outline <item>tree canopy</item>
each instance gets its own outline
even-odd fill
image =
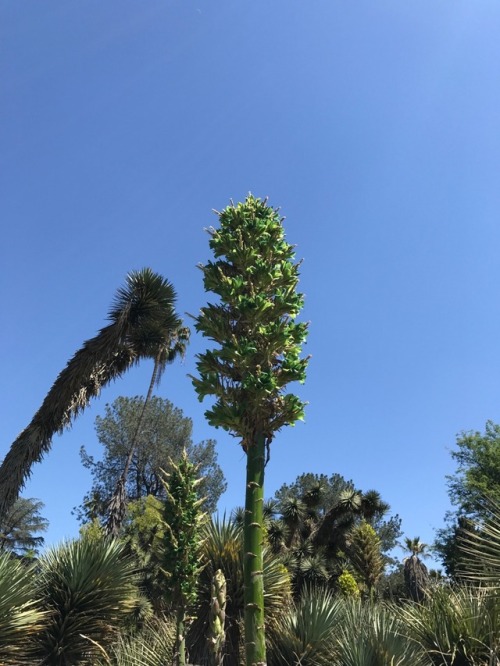
[[[168,400],[158,397],[152,397],[146,408],[136,448],[127,477],[127,496],[132,501],[150,495],[161,498],[165,497],[165,490],[161,478],[160,469],[168,470],[168,459],[178,461],[185,449],[191,461],[199,466],[200,474],[205,478],[199,492],[207,498],[204,507],[206,511],[214,511],[219,498],[226,488],[226,481],[217,460],[215,441],[210,439],[194,444],[192,440],[192,421]],[[142,396],[119,397],[111,404],[106,404],[104,417],[97,417],[95,425],[97,436],[104,449],[101,461],[88,454],[84,446],[80,449],[83,464],[92,474],[92,487],[77,510],[80,520],[85,521],[96,517],[104,521],[109,501],[123,468],[144,402]]]
[[[441,558],[448,574],[454,576],[460,566],[460,541],[465,533],[471,530],[475,522],[482,522],[490,517],[492,503],[500,504],[500,426],[489,420],[486,424],[484,433],[477,431],[462,432],[457,436],[456,449],[451,452],[452,457],[457,464],[457,472],[447,477],[449,498],[456,510],[448,512],[446,518],[447,526],[437,531],[437,537],[434,547]]]

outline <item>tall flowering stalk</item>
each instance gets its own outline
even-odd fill
[[[202,308],[196,320],[196,329],[217,344],[217,348],[198,355],[197,366],[199,377],[192,380],[201,401],[206,395],[215,397],[215,404],[205,413],[210,425],[223,428],[238,438],[247,457],[247,470],[244,529],[245,633],[247,666],[262,666],[266,664],[263,575],[263,523],[264,469],[273,437],[282,427],[303,419],[304,403],[295,395],[285,392],[287,385],[295,381],[304,382],[308,358],[300,358],[301,346],[307,336],[307,324],[294,322],[303,305],[303,295],[297,292],[299,277],[299,263],[294,263],[294,247],[286,242],[282,219],[277,210],[268,206],[266,201],[250,196],[242,203],[229,206],[219,214],[219,229],[210,228],[210,246],[215,259],[200,267],[203,273],[205,290],[218,295],[218,301]]]

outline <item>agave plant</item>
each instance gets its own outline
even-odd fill
[[[37,652],[45,666],[65,666],[69,664],[92,665],[115,638],[120,627],[132,611],[136,603],[135,564],[131,558],[124,556],[122,543],[108,540],[83,539],[67,542],[50,550],[41,558],[37,578],[37,590],[48,616],[45,622],[43,631],[37,639]]]
[[[30,663],[30,655],[33,637],[37,634],[43,625],[46,616],[36,604],[33,586],[34,572],[34,566],[28,567],[19,560],[11,558],[9,554],[3,553],[0,557],[0,664],[15,664],[19,666],[24,663]]]

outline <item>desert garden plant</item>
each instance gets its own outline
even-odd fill
[[[41,664],[48,666],[67,666],[71,664],[92,665],[113,642],[136,604],[137,597],[135,561],[124,554],[124,545],[116,540],[80,538],[52,548],[40,559],[36,580],[36,593],[46,614],[43,630],[37,637],[36,649]]]
[[[266,662],[266,650],[264,621],[263,540],[264,469],[274,435],[284,426],[292,424],[303,417],[304,404],[296,395],[284,393],[287,386],[292,381],[304,382],[307,359],[300,359],[301,345],[306,339],[307,324],[294,322],[303,305],[303,296],[296,291],[299,279],[299,264],[294,263],[294,248],[286,242],[281,215],[264,201],[249,195],[244,203],[232,204],[219,213],[219,229],[209,228],[211,246],[215,260],[201,266],[205,290],[218,296],[218,302],[204,306],[196,319],[196,329],[217,344],[217,348],[199,355],[197,366],[199,377],[192,380],[200,398],[215,396],[215,404],[206,413],[209,423],[223,428],[238,438],[247,458],[244,537],[246,666],[263,666]]]

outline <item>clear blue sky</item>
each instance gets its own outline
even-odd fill
[[[195,313],[206,301],[196,264],[211,258],[204,227],[218,222],[211,211],[252,192],[283,208],[288,239],[303,259],[301,287],[307,297],[304,318],[311,321],[307,352],[313,356],[302,396],[309,401],[306,423],[283,431],[273,442],[267,481],[267,495],[305,471],[343,474],[362,489],[376,488],[402,518],[405,535],[431,541],[448,507],[445,476],[455,469],[449,453],[460,430],[483,429],[486,419],[500,420],[500,73],[500,3],[496,0],[391,0],[245,0],[50,0],[0,1],[1,280],[1,456],[32,417],[66,360],[103,325],[113,295],[129,270],[149,266],[176,284],[179,311]],[[78,532],[70,510],[80,502],[91,482],[77,455],[81,443],[98,456],[93,420],[115,396],[144,394],[151,369],[146,363],[106,390],[68,433],[54,439],[52,452],[34,470],[25,494],[45,501],[49,543]],[[206,343],[195,334],[185,364],[169,368],[159,391],[194,419],[194,440],[215,437],[229,488],[220,505],[228,509],[243,502],[244,457],[234,439],[207,426],[187,375]]]

